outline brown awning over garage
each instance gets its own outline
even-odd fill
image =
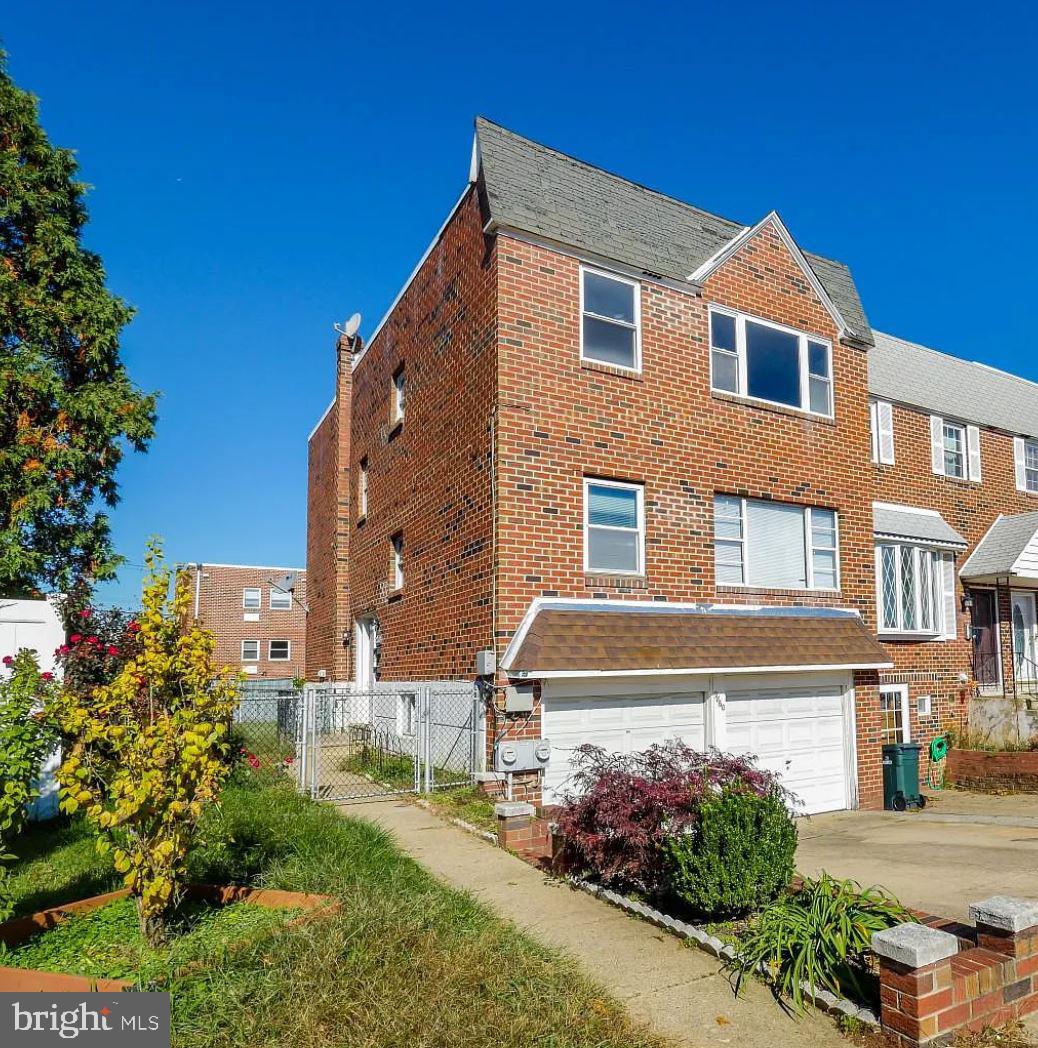
[[[536,602],[532,605],[502,659],[502,671],[513,676],[575,676],[590,673],[619,674],[662,672],[731,672],[890,668],[892,661],[855,612],[825,608],[738,608],[707,605],[673,605],[626,602]]]

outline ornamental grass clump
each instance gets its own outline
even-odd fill
[[[758,767],[752,758],[711,751],[699,752],[676,740],[628,755],[613,754],[594,746],[581,746],[574,752],[570,793],[558,819],[560,830],[565,835],[569,860],[573,866],[613,886],[663,896],[670,894],[671,865],[667,855],[668,841],[695,828],[703,802],[733,788],[761,797],[773,797],[790,806],[794,802],[774,774]]]
[[[13,902],[8,886],[6,864],[15,857],[10,853],[14,841],[23,828],[29,803],[38,795],[37,784],[41,768],[56,739],[52,727],[41,710],[55,688],[52,673],[40,671],[34,651],[22,649],[15,655],[5,655],[2,661],[8,674],[0,682],[0,920],[5,920],[12,914]]]
[[[162,566],[161,550],[153,544],[146,555],[148,570],[135,637],[136,653],[122,663],[112,680],[87,689],[65,689],[51,708],[66,741],[65,758],[58,772],[62,810],[70,814],[83,811],[99,832],[98,850],[110,856],[136,900],[142,935],[155,946],[165,940],[167,918],[182,899],[188,850],[205,807],[216,798],[230,768],[228,734],[237,688],[232,671],[213,668],[214,636],[189,619],[190,595],[184,579],[178,579],[170,596],[171,572]]]

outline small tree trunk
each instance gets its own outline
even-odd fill
[[[140,898],[136,899],[140,933],[149,946],[156,948],[163,946],[167,942],[169,935],[166,912],[148,915],[143,912],[142,901]]]

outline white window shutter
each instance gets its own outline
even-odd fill
[[[878,410],[879,406],[878,402],[869,401],[870,422],[871,454],[873,463],[880,461],[879,454],[879,433]]]
[[[883,464],[895,464],[895,451],[892,409],[892,405],[887,402],[880,402],[876,403],[878,426],[878,461]]]
[[[943,418],[931,415],[930,419],[932,462],[932,470],[934,474],[944,476],[944,459]]]
[[[954,560],[954,553],[945,553],[942,558],[943,562],[944,630],[943,636],[947,639],[957,639],[957,607],[956,580]]]
[[[1026,448],[1024,438],[1016,437],[1014,440],[1014,456],[1016,487],[1018,491],[1026,491],[1026,473],[1025,464]]]
[[[967,426],[968,470],[969,480],[980,483],[982,476],[980,432],[977,426]]]

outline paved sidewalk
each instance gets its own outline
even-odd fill
[[[738,1048],[848,1048],[832,1020],[812,1011],[803,1020],[788,1019],[764,987],[748,980],[738,1000],[715,959],[650,925],[552,879],[516,858],[410,803],[386,801],[343,807],[350,816],[369,819],[393,833],[400,847],[447,883],[469,893],[537,939],[576,958],[593,978],[625,1003],[632,1016],[682,1044],[698,1046],[732,1045]]]

